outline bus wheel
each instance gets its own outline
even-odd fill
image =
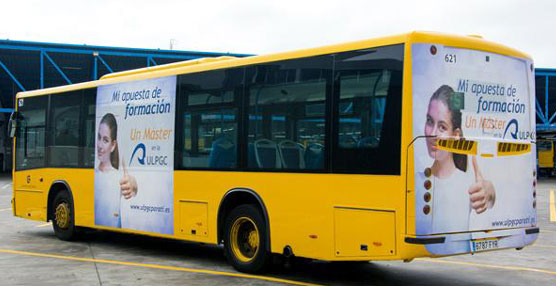
[[[61,191],[56,194],[53,202],[52,215],[52,223],[55,234],[59,239],[67,241],[74,240],[77,236],[77,230],[74,223],[74,208],[69,193],[66,191]]]
[[[225,253],[229,261],[236,270],[243,272],[254,273],[263,271],[267,265],[271,255],[267,251],[267,233],[265,224],[261,213],[254,205],[240,205],[232,210],[228,216],[225,223],[225,236],[224,247]]]

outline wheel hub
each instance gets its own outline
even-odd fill
[[[68,203],[64,202],[62,202],[56,207],[55,216],[56,225],[60,228],[64,229],[68,227],[70,222],[70,211]]]
[[[254,249],[256,249],[258,246],[259,241],[258,232],[254,230],[249,233],[248,240],[249,246]]]
[[[257,227],[253,220],[247,217],[241,217],[236,220],[233,224],[231,231],[231,248],[236,258],[243,262],[249,262],[255,258],[259,250],[259,232]]]

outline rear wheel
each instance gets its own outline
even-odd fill
[[[267,265],[270,259],[270,255],[267,250],[267,227],[263,219],[261,212],[253,205],[240,205],[232,210],[226,220],[225,227],[225,253],[231,265],[239,271],[253,273],[263,271]]]
[[[69,192],[64,190],[57,193],[54,199],[52,207],[52,223],[55,234],[59,239],[67,241],[76,239],[78,233],[74,223],[74,208]]]

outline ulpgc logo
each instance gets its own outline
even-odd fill
[[[130,160],[129,165],[132,166],[135,158],[138,164],[143,166],[147,165],[148,166],[168,166],[168,156],[164,155],[147,155],[147,149],[145,144],[140,142],[136,146],[133,151]]]
[[[129,164],[131,167],[134,158],[138,151],[141,151],[141,155],[139,155],[137,156],[137,160],[140,165],[145,165],[146,150],[146,146],[142,143],[139,143],[134,149],[131,156]]]
[[[518,127],[518,122],[515,118],[511,120],[510,120],[506,126],[503,136],[503,139],[507,138],[506,137],[507,132],[513,127],[513,131],[510,131],[510,134],[513,139],[518,139],[517,136],[519,125]]]
[[[514,118],[510,120],[506,126],[504,133],[502,138],[505,139],[508,132],[512,139],[519,140],[534,140],[535,134],[534,132],[528,131],[519,131],[519,125],[518,120]]]

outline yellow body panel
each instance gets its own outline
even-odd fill
[[[538,155],[538,162],[539,168],[554,168],[554,144],[551,140],[550,143],[549,141],[550,145],[551,146],[549,150],[540,150],[539,148]]]
[[[539,154],[539,167],[542,168],[553,168],[554,166],[554,159],[553,161],[554,153],[552,152],[544,151],[540,151]]]
[[[50,94],[114,83],[262,63],[401,43],[405,44],[403,83],[401,155],[400,175],[369,175],[202,171],[174,171],[174,235],[164,235],[94,226],[94,169],[52,169],[48,168],[14,172],[14,193],[17,216],[45,221],[49,186],[57,180],[63,180],[70,186],[74,199],[76,225],[88,227],[209,243],[217,243],[217,223],[218,209],[225,193],[234,188],[247,188],[256,192],[263,201],[268,213],[271,247],[272,252],[281,254],[285,246],[290,246],[296,256],[328,260],[364,260],[409,259],[422,256],[430,256],[424,246],[405,243],[404,239],[415,232],[415,210],[413,157],[411,47],[411,43],[433,43],[497,53],[515,57],[528,58],[525,54],[507,47],[473,37],[463,37],[431,33],[415,32],[401,35],[278,54],[204,62],[188,65],[169,65],[162,68],[124,73],[85,83],[19,93],[18,98]],[[369,251],[363,256],[354,244],[366,240]],[[337,256],[337,249],[346,249],[346,255]],[[32,195],[25,194],[26,190],[38,191]],[[35,178],[43,178],[42,182],[36,183]],[[27,176],[31,176],[31,183],[27,183]]]
[[[384,256],[393,256],[395,253],[395,211],[389,211],[364,209],[342,208],[335,208],[334,218],[335,230],[335,252],[337,257],[361,257]]]
[[[44,192],[30,189],[20,189],[14,191],[15,204],[14,209],[16,215],[22,217],[33,220],[37,220],[42,221],[46,220],[46,204],[44,198]]]
[[[15,215],[25,218],[36,220],[45,221],[46,219],[48,188],[49,190],[49,182],[45,178],[44,173],[40,170],[33,170],[31,171],[14,173],[13,185],[15,206],[14,204]]]
[[[176,234],[192,239],[196,237],[201,236],[205,237],[208,236],[208,203],[204,202],[180,201],[177,204],[177,211],[179,214],[179,224],[177,228],[175,228]]]

